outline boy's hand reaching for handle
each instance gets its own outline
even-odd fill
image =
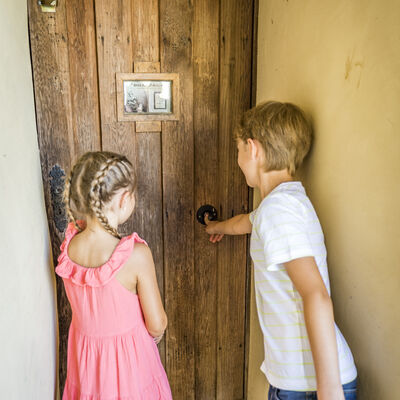
[[[221,241],[225,234],[232,235],[239,235],[251,233],[252,225],[249,218],[249,214],[240,214],[236,216],[226,220],[222,221],[210,221],[206,212],[204,219],[206,226],[205,230],[210,236],[210,242],[215,243]]]
[[[206,229],[205,227],[206,232],[210,235],[210,242],[214,243],[219,242],[223,238],[224,234],[218,233],[216,227],[219,223],[216,221],[210,221],[209,219],[209,215],[205,214],[204,220],[206,224]]]

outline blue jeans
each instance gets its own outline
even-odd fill
[[[270,386],[268,394],[268,400],[317,400],[317,392],[306,392],[285,390],[279,389],[273,386]],[[351,382],[343,385],[344,394],[346,400],[356,400],[357,396],[357,378]]]

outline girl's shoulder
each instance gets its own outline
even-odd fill
[[[62,277],[68,279],[81,286],[102,286],[109,282],[122,267],[127,264],[131,264],[132,257],[138,257],[145,252],[148,247],[146,242],[135,232],[130,235],[123,237],[119,242],[107,262],[100,266],[95,268],[87,268],[72,261],[68,255],[68,246],[73,237],[79,232],[73,223],[69,223],[65,233],[65,238],[60,248],[61,252],[58,258],[58,264],[56,268],[56,273]],[[81,221],[77,221],[79,226],[83,228],[85,224]]]
[[[70,222],[67,226],[66,230],[64,234],[64,239],[60,247],[61,252],[65,251],[67,248],[69,244],[72,239],[79,231],[78,229],[73,222]],[[76,223],[82,231],[86,226],[86,222],[82,220],[77,220]]]
[[[145,241],[138,236],[136,236],[134,240],[137,240],[134,245],[127,261],[127,266],[134,272],[138,274],[144,270],[148,269],[148,267],[154,265],[152,254],[150,249]]]
[[[136,284],[140,283],[151,282],[156,281],[156,269],[153,258],[152,253],[146,242],[142,241],[143,242],[136,243],[133,249],[129,258],[124,267],[124,271],[135,279]]]

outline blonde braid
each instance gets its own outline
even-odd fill
[[[71,189],[71,185],[73,173],[75,167],[74,167],[69,174],[65,182],[63,196],[63,200],[65,205],[65,209],[67,214],[68,221],[72,221],[73,222],[75,227],[79,232],[82,230],[77,223],[75,217],[72,212],[70,205]]]
[[[105,229],[105,230],[111,234],[115,237],[119,239],[121,238],[116,229],[110,226],[109,222],[107,218],[104,214],[102,210],[102,203],[100,197],[101,185],[107,174],[111,168],[120,161],[116,158],[109,158],[100,168],[93,179],[89,193],[90,197],[90,207],[93,212]]]

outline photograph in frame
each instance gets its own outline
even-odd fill
[[[180,95],[179,74],[173,73],[164,73],[152,72],[138,73],[116,73],[116,92],[117,114],[117,121],[135,121],[137,122],[143,121],[178,121],[180,118]]]
[[[172,82],[167,80],[163,81],[155,80],[124,80],[123,84],[124,100],[123,98],[124,110],[124,114],[131,115],[140,114],[144,115],[161,114],[168,114],[172,113]]]

